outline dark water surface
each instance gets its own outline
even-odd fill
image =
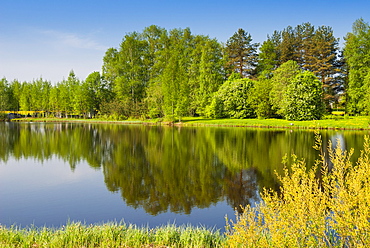
[[[89,223],[101,223],[114,220],[152,227],[169,223],[198,225],[223,229],[225,225],[225,215],[232,217],[240,205],[253,204],[259,201],[259,192],[264,187],[278,189],[278,183],[273,171],[282,172],[282,157],[286,154],[294,153],[312,165],[317,157],[317,152],[312,147],[315,140],[314,131],[302,131],[215,127],[166,127],[133,125],[99,124],[0,123],[0,224],[8,226],[14,224],[25,226],[61,226],[69,220]],[[321,133],[325,147],[331,139],[334,143],[339,139],[344,149],[355,148],[355,158],[363,145],[365,131],[327,131]]]

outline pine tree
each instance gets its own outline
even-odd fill
[[[232,71],[240,74],[242,78],[250,77],[254,77],[256,73],[257,59],[258,58],[257,49],[259,45],[258,43],[252,43],[252,39],[250,34],[240,28],[234,35],[229,38],[226,44],[226,53],[228,57],[228,61],[227,65]]]
[[[260,49],[260,52],[258,58],[258,64],[257,68],[258,74],[264,78],[270,78],[272,75],[272,71],[276,69],[277,69],[280,64],[280,55],[281,55],[280,51],[278,47],[281,41],[281,33],[276,31],[275,31],[273,35],[268,37],[266,41],[264,41]]]
[[[326,26],[320,26],[314,33],[307,44],[305,44],[305,50],[304,63],[303,68],[312,72],[321,80],[323,87],[324,100],[328,109],[330,103],[334,101],[335,87],[338,82],[336,78],[338,72],[340,72],[340,68],[337,67],[337,63],[338,57],[337,58],[338,48],[338,39],[334,37],[333,32],[331,28]]]

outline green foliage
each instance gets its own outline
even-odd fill
[[[11,82],[9,86],[10,95],[9,102],[10,100],[10,105],[8,108],[8,110],[15,111],[19,111],[20,109],[19,103],[21,94],[22,94],[22,85],[19,81],[15,80]],[[47,103],[45,102],[44,102],[45,104]]]
[[[255,111],[258,118],[268,118],[272,116],[273,114],[272,107],[270,99],[271,85],[271,80],[265,79],[260,79],[256,81],[255,81],[251,96],[250,97],[252,106]]]
[[[212,94],[217,90],[224,80],[223,56],[221,44],[205,36],[191,34],[190,29],[173,29],[168,32],[164,29],[152,25],[140,33],[135,32],[126,36],[118,49],[108,49],[104,58],[103,76],[108,81],[115,93],[115,98],[119,100],[127,111],[127,116],[141,116],[148,115],[152,117],[164,117],[171,120],[180,119],[184,116],[197,114],[204,115],[205,108],[210,103]],[[140,107],[145,104],[145,108]]]
[[[345,38],[346,42],[345,43],[344,53],[348,68],[349,77],[348,75],[347,106],[347,111],[353,114],[364,114],[368,112],[367,107],[367,97],[366,93],[368,90],[368,85],[365,81],[366,76],[370,73],[370,25],[362,19],[358,19],[353,23],[352,32],[347,34]]]
[[[223,66],[225,62],[223,58],[222,49],[221,45],[214,39],[212,40],[206,39],[205,44],[201,46],[201,55],[200,59],[199,64],[194,64],[194,68],[199,68],[199,73],[192,82],[190,95],[194,95],[195,98],[193,102],[195,106],[192,108],[196,109],[196,113],[202,116],[206,116],[205,110],[207,106],[211,103],[212,99],[213,93],[216,92],[223,83],[225,79],[224,74],[225,74]]]
[[[99,72],[91,72],[93,73],[89,74],[83,83],[85,90],[87,94],[86,99],[87,106],[87,110],[93,115],[95,114],[95,111],[100,111],[100,107],[103,101],[109,101],[111,97],[111,96],[106,83],[101,76]]]
[[[121,104],[123,103],[117,100],[112,100],[114,101],[106,102],[104,100],[100,106],[100,116],[104,118],[104,119],[113,120],[123,120],[127,119],[128,113],[127,109]]]
[[[222,117],[235,118],[251,118],[255,117],[255,112],[253,108],[251,103],[252,99],[252,90],[254,85],[253,81],[249,79],[245,79],[233,80],[233,76],[230,80],[226,81],[215,94],[210,106],[208,109],[209,117],[218,118]]]
[[[0,122],[8,121],[8,114],[4,113],[1,113],[0,111]]]
[[[284,115],[288,120],[316,120],[321,119],[324,113],[324,108],[322,100],[322,86],[321,82],[317,79],[313,73],[307,71],[297,75],[289,85],[288,85],[284,101],[285,101],[285,105],[283,109]]]
[[[242,78],[254,76],[255,74],[255,69],[257,65],[257,49],[259,45],[258,43],[252,43],[252,39],[250,34],[243,30],[244,29],[239,28],[237,32],[233,33],[235,34],[229,38],[226,44],[226,53],[228,57],[228,65],[233,72],[239,73]]]
[[[288,86],[292,81],[301,71],[297,63],[297,62],[291,60],[286,62],[279,67],[273,72],[273,76],[271,80],[270,103],[271,101],[272,108],[275,113],[279,115],[284,116],[286,107],[288,107],[286,103],[286,94]]]
[[[215,118],[217,119],[225,117],[226,115],[224,108],[223,100],[215,94],[210,104],[210,105],[207,106],[206,111],[206,116],[210,118]]]
[[[71,70],[67,80],[53,84],[40,78],[31,82],[8,82],[4,77],[0,84],[0,110],[47,111],[58,117],[72,115],[94,117],[101,109],[101,105],[113,102],[120,105],[120,110],[113,115],[138,118],[142,117],[174,119],[180,120],[186,116],[211,116],[215,118],[231,116],[242,119],[253,114],[242,113],[247,100],[259,118],[264,118],[277,115],[285,118],[286,101],[284,99],[288,84],[300,70],[312,72],[322,82],[322,98],[328,112],[333,107],[346,104],[347,113],[354,115],[366,115],[370,113],[368,75],[370,71],[370,26],[362,19],[357,19],[353,25],[352,31],[345,38],[345,46],[343,54],[339,51],[337,38],[335,38],[331,26],[322,26],[316,27],[309,23],[303,23],[294,27],[289,26],[268,36],[257,55],[258,44],[253,42],[250,34],[240,28],[230,37],[225,45],[207,36],[191,34],[190,28],[167,30],[154,25],[147,27],[141,32],[127,33],[117,48],[108,48],[103,59],[102,73],[93,72],[82,83]],[[254,78],[254,98],[238,102],[233,100],[234,104],[241,104],[236,111],[225,110],[230,104],[225,102],[224,96],[214,96],[226,79],[226,75],[233,73],[239,74],[241,78]],[[268,84],[264,79],[271,79]]]
[[[134,115],[137,114],[137,103],[142,101],[145,95],[145,90],[148,80],[148,69],[145,63],[145,57],[147,53],[148,46],[147,42],[143,40],[138,33],[134,32],[126,35],[120,45],[120,48],[118,53],[119,59],[119,63],[114,65],[120,67],[112,69],[120,72],[113,80],[113,90],[115,93],[116,98],[124,103],[130,104],[133,108]],[[113,72],[108,73],[113,75]]]
[[[8,81],[4,78],[3,77],[0,81],[0,111],[4,111],[8,109],[9,105],[9,90]]]
[[[263,43],[259,50],[260,50],[260,52],[258,58],[258,64],[257,68],[258,74],[264,78],[269,78],[273,75],[270,74],[279,66],[279,52],[277,46],[278,46],[279,38],[277,40],[273,38],[275,37],[276,38],[278,34],[276,31],[272,37],[268,36],[268,39],[265,41]]]
[[[273,71],[283,64],[289,61],[295,61],[300,69],[313,72],[318,79],[322,82],[323,92],[323,98],[327,109],[330,109],[332,104],[338,101],[338,94],[342,93],[344,82],[344,78],[341,74],[344,70],[343,66],[344,64],[340,57],[338,45],[338,39],[334,37],[332,27],[324,26],[315,27],[309,23],[304,23],[293,27],[289,26],[282,31],[275,31],[272,36],[268,36],[268,38],[261,47],[259,55],[258,72],[260,76],[270,78]]]

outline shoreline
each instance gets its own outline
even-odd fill
[[[177,122],[157,120],[124,120],[120,121],[116,120],[89,119],[57,118],[20,118],[12,119],[11,122],[42,122],[46,123],[50,122],[59,123],[88,123],[111,124],[136,125],[159,126],[196,127],[238,127],[251,128],[274,129],[293,129],[298,130],[302,129],[307,130],[336,130],[359,131],[370,130],[370,117],[364,116],[353,117],[338,119],[328,119],[308,121],[289,121],[281,119],[206,119],[198,117],[187,117],[182,120],[182,122]]]

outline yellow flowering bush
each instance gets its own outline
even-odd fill
[[[350,161],[353,151],[342,151],[339,144],[333,149],[330,143],[326,155],[321,146],[321,139],[318,135],[314,148],[321,150],[321,155],[312,168],[308,169],[304,160],[299,160],[293,155],[293,163],[289,171],[286,167],[283,175],[277,175],[281,185],[280,192],[264,189],[261,195],[263,201],[254,207],[245,206],[243,214],[236,216],[236,222],[228,221],[227,225],[228,247],[370,247],[370,146],[369,137],[365,138],[364,148],[356,164]]]

